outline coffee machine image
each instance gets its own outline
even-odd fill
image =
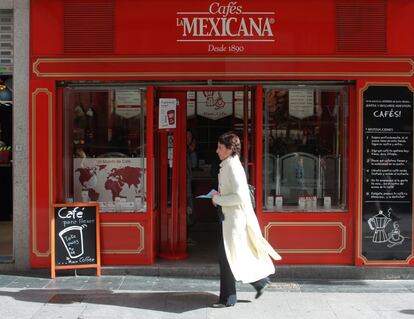
[[[377,215],[373,216],[368,221],[369,228],[374,231],[374,234],[372,242],[375,243],[381,243],[388,242],[388,235],[385,230],[386,227],[391,220],[391,218],[385,215],[382,210],[380,210]]]

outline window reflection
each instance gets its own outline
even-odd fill
[[[63,181],[64,200],[79,202],[98,202],[102,212],[142,212],[146,210],[146,169],[145,136],[146,97],[145,90],[136,88],[96,90],[77,89],[65,88],[64,93],[63,118],[63,168],[64,172]]]
[[[346,208],[346,173],[347,139],[348,108],[346,87],[271,87],[265,88],[264,115],[263,204],[265,210],[272,211],[305,211],[342,210]]]

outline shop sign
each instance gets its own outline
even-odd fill
[[[413,132],[413,93],[408,86],[371,86],[363,92],[363,166],[362,241],[362,254],[368,261],[389,260],[400,260],[404,261],[412,255],[412,238],[413,234],[412,221],[412,188]]]
[[[289,92],[289,115],[295,117],[299,119],[303,119],[314,115],[314,90],[304,89],[290,89]]]
[[[179,36],[176,41],[180,43],[187,42],[201,42],[206,43],[206,51],[220,53],[241,53],[245,51],[244,43],[251,42],[267,42],[272,43],[275,41],[273,28],[275,21],[275,12],[271,11],[251,11],[237,1],[226,2],[214,1],[207,6],[202,8],[196,12],[192,11],[178,11],[176,14],[176,26],[179,32]]]
[[[232,92],[224,91],[205,91],[201,92],[197,92],[197,115],[213,120],[217,120],[231,115],[233,112],[233,105],[232,107],[233,97]]]
[[[50,223],[51,235],[51,277],[55,279],[56,270],[63,269],[92,268],[97,268],[97,275],[100,275],[100,260],[99,209],[98,204],[90,204],[75,203],[73,204],[56,204],[52,205],[51,219]]]
[[[172,129],[176,128],[177,110],[176,111],[177,105],[177,100],[173,98],[160,98],[159,101],[159,129]]]
[[[132,118],[140,115],[141,109],[141,92],[138,90],[133,91],[131,90],[115,90],[115,112],[116,114],[125,118]]]

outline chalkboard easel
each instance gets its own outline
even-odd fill
[[[96,275],[100,277],[101,273],[100,251],[99,206],[97,203],[72,203],[68,204],[56,204],[52,205],[51,220],[51,278],[55,278],[56,274],[56,270],[90,268],[96,268]]]

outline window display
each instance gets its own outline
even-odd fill
[[[69,202],[99,202],[101,212],[146,212],[146,164],[145,143],[146,93],[144,89],[134,88],[98,89],[64,88],[63,117],[63,184],[64,201]]]
[[[264,89],[264,135],[263,184],[263,208],[268,211],[341,211],[347,208],[347,156],[348,94],[346,86],[302,86],[268,87]]]

